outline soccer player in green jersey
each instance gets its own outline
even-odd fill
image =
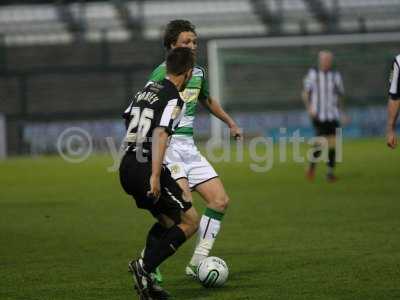
[[[199,193],[206,203],[206,209],[201,218],[198,234],[198,240],[192,257],[186,268],[186,274],[195,277],[197,268],[200,262],[209,255],[221,227],[221,223],[229,203],[229,198],[218,175],[212,166],[196,147],[193,137],[193,124],[198,103],[202,103],[212,114],[224,122],[229,128],[232,136],[236,138],[242,138],[241,131],[233,119],[223,109],[216,100],[209,95],[208,84],[204,68],[196,65],[193,70],[192,76],[186,86],[185,90],[180,93],[184,102],[183,116],[171,139],[164,162],[171,171],[172,176],[183,190],[186,199],[192,200],[191,190]],[[197,47],[197,36],[194,25],[186,20],[173,20],[167,24],[164,36],[164,47],[168,51],[177,47],[189,47],[195,54]],[[149,79],[150,82],[158,82],[164,80],[166,73],[166,66],[163,62],[152,73]]]

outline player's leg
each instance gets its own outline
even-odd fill
[[[144,270],[149,273],[153,272],[159,265],[169,257],[175,253],[179,247],[197,231],[198,223],[198,219],[196,210],[192,207],[186,211],[182,213],[180,223],[176,224],[169,228],[166,234],[159,240],[157,244],[153,244],[152,247],[146,249],[145,255],[143,259],[144,265]]]
[[[189,275],[196,276],[197,267],[202,260],[209,256],[210,252],[212,249],[221,227],[221,223],[229,203],[229,198],[219,177],[215,177],[195,186],[195,190],[199,193],[206,203],[206,208],[201,218],[199,227],[197,243],[192,257],[189,264],[186,269],[186,273]]]
[[[133,273],[136,284],[135,288],[138,290],[139,294],[147,293],[149,297],[157,299],[170,299],[170,294],[161,287],[158,282],[156,273],[149,273],[145,272],[143,267],[144,265],[143,261],[144,257],[149,255],[148,251],[151,251],[151,249],[157,248],[159,244],[162,239],[168,232],[169,228],[171,228],[174,224],[173,220],[172,220],[166,216],[161,215],[157,210],[150,210],[153,215],[157,220],[150,229],[147,236],[145,249],[142,251],[140,259],[129,263],[129,271]],[[150,281],[151,288],[145,287],[143,281],[141,284],[140,280],[136,280],[141,277],[148,278],[145,282],[145,284],[149,284]]]
[[[189,187],[189,182],[187,178],[181,178],[175,181],[177,182],[177,183],[182,190],[183,192],[183,198],[187,201],[192,203],[193,202],[193,198],[190,186]]]
[[[167,167],[171,170],[172,177],[176,179],[178,183],[184,192],[185,197],[190,201],[192,200],[191,190],[196,190],[202,197],[206,203],[207,207],[200,221],[197,244],[194,253],[190,262],[186,269],[188,275],[195,275],[198,264],[209,255],[221,226],[222,219],[229,201],[221,181],[211,164],[200,153],[192,140],[184,141],[179,140],[172,144],[171,148],[174,152],[169,156],[170,162]]]
[[[192,197],[188,183],[187,179],[187,175],[183,164],[181,160],[181,156],[176,148],[175,144],[172,144],[167,148],[165,157],[164,162],[167,166],[170,172],[173,179],[177,181],[183,192],[183,198],[187,201],[192,202]],[[154,224],[154,231],[148,237],[146,244],[146,249],[152,242],[156,242],[165,234],[165,230],[161,226]],[[156,280],[159,285],[164,281],[159,267],[157,267],[152,275]],[[145,248],[142,252],[142,257],[144,256]]]
[[[318,137],[316,142],[310,147],[312,147],[311,160],[309,163],[309,164],[306,175],[307,179],[312,180],[310,181],[314,180],[317,163],[322,153],[322,146],[319,140],[320,140],[321,137]]]
[[[311,159],[309,163],[309,165],[307,169],[306,176],[308,180],[313,181],[315,177],[316,168],[318,159],[319,159],[322,153],[322,146],[320,140],[322,137],[322,123],[317,120],[313,120],[313,125],[316,135],[316,142],[310,147],[312,147],[311,151]]]
[[[197,213],[193,207],[189,208],[185,207],[185,211],[180,212],[180,218],[176,218],[174,213],[172,219],[170,216],[161,214],[157,217],[158,220],[149,232],[149,236],[153,230],[161,225],[166,231],[161,238],[155,240],[150,244],[146,245],[146,250],[143,257],[137,260],[133,261],[129,264],[130,271],[133,273],[139,295],[143,296],[144,299],[157,299],[161,300],[170,298],[170,294],[157,284],[152,275],[157,267],[169,257],[173,255],[182,244],[196,232],[198,224],[198,220]],[[170,207],[167,211],[171,211]]]
[[[326,122],[325,137],[327,141],[328,153],[328,157],[327,166],[328,164],[327,180],[330,182],[334,182],[338,179],[337,178],[334,173],[335,168],[336,164],[336,129],[340,127],[340,123],[338,121],[334,120],[332,121]]]
[[[328,137],[327,135],[328,145],[328,160],[327,164],[328,166],[327,179],[328,181],[333,182],[337,180],[337,178],[334,173],[336,164],[336,136],[334,135],[329,135]]]
[[[151,229],[148,235],[146,243],[146,247],[142,252],[142,257],[144,256],[145,249],[147,249],[154,243],[157,243],[159,239],[163,237],[170,227],[174,226],[172,225],[170,220],[163,218],[156,223],[155,223]],[[183,177],[176,181],[179,186],[183,192],[183,199],[189,202],[192,202],[192,196],[188,180]],[[158,284],[162,284],[163,278],[160,269],[157,267],[154,272],[154,276]]]
[[[157,299],[166,299],[170,296],[162,288],[154,284],[151,278],[151,275],[159,265],[169,257],[174,254],[181,245],[197,231],[198,223],[198,218],[197,213],[190,202],[185,201],[182,196],[182,191],[174,180],[170,175],[169,171],[163,169],[161,180],[161,196],[150,210],[153,216],[157,217],[158,221],[150,230],[149,235],[153,235],[155,232],[162,233],[162,235],[148,243],[143,258],[131,263],[133,271],[139,290],[144,291],[149,290],[149,293]],[[142,287],[137,281],[143,280],[150,283],[150,287]]]
[[[152,210],[153,215],[161,215],[162,218],[158,218],[160,222],[164,218],[164,223],[172,224],[160,239],[150,248],[146,248],[144,260],[149,272],[153,272],[161,263],[163,261],[175,252],[184,241],[192,236],[197,231],[198,225],[198,218],[196,210],[192,206],[191,202],[186,201],[183,197],[183,193],[181,189],[172,177],[168,169],[163,169],[161,179],[161,195],[159,199]],[[172,219],[173,223],[167,222],[167,221]]]
[[[170,219],[165,216],[159,215],[160,216],[155,216],[158,220],[158,222],[154,223],[152,227],[150,229],[147,236],[146,241],[146,245],[141,254],[142,258],[145,256],[146,249],[150,249],[156,245],[157,245],[159,241],[163,238],[168,231],[174,224],[174,222]],[[161,280],[156,280],[159,281]]]
[[[138,208],[147,209],[151,209],[151,203],[147,197],[146,194],[149,188],[149,181],[151,165],[143,163],[137,161],[134,153],[126,153],[120,165],[120,178],[121,184],[125,191],[134,198],[135,201]],[[150,276],[142,270],[141,265],[139,260],[128,263],[129,271],[133,274],[133,278],[135,281],[135,287],[141,299],[145,300],[152,298],[150,293],[152,293],[152,280]],[[168,293],[162,291],[158,291],[157,299],[168,299]],[[157,226],[153,226],[150,231],[151,235],[161,229]]]
[[[150,230],[146,241],[146,248],[148,244],[150,246],[154,243],[161,239],[174,224],[173,220],[172,220],[166,216],[160,215],[154,215],[158,222],[155,223]]]

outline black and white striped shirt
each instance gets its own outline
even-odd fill
[[[306,76],[304,80],[304,89],[310,94],[311,110],[316,113],[316,118],[320,121],[330,121],[339,120],[339,108],[338,97],[344,95],[344,88],[341,76],[339,72],[335,70],[330,70],[325,72],[315,68],[311,68]]]
[[[390,77],[390,82],[389,95],[391,99],[395,100],[399,100],[400,98],[400,80],[399,76],[400,68],[400,54],[396,56],[394,60]]]

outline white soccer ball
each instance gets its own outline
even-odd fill
[[[198,279],[204,287],[210,288],[211,287],[220,287],[224,285],[228,278],[229,272],[228,267],[224,260],[220,258],[216,257],[208,257],[201,262],[198,267],[197,271]]]

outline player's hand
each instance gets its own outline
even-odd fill
[[[313,110],[310,108],[308,109],[308,113],[311,119],[315,119],[317,117],[317,113]]]
[[[150,191],[147,192],[147,196],[155,201],[160,197],[161,190],[160,189],[160,177],[152,174],[150,178]]]
[[[235,124],[234,123],[231,127],[230,125],[230,133],[232,137],[236,140],[242,140],[243,138],[243,134],[241,129]]]
[[[341,123],[345,126],[349,124],[350,124],[351,120],[350,116],[346,114],[342,113],[341,118]]]
[[[393,129],[389,129],[387,133],[387,144],[391,149],[395,149],[397,145],[397,139],[395,131]]]

